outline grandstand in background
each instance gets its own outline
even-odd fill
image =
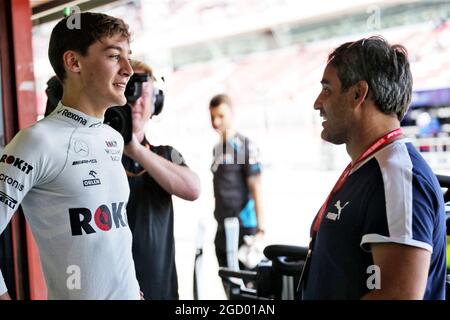
[[[450,147],[450,25],[450,1],[377,1],[349,1],[345,2],[325,1],[305,8],[296,1],[229,1],[203,2],[174,1],[163,29],[169,32],[170,58],[173,72],[170,78],[171,92],[177,92],[170,98],[183,114],[189,114],[206,105],[209,97],[219,91],[229,92],[240,109],[241,126],[251,135],[263,139],[264,151],[291,148],[292,157],[280,159],[272,152],[267,152],[266,164],[275,165],[280,163],[317,168],[325,163],[331,168],[341,168],[346,157],[338,156],[330,163],[330,154],[317,147],[322,144],[317,138],[321,128],[316,113],[312,109],[312,104],[318,92],[320,79],[328,53],[341,43],[372,35],[381,34],[391,42],[403,44],[409,51],[414,82],[414,98],[410,112],[404,122],[405,131],[423,153],[435,170],[450,171],[450,157],[445,156]],[[416,116],[424,112],[432,114],[434,120],[440,122],[439,130],[427,135],[420,134]],[[311,155],[309,163],[304,156],[305,152]],[[185,25],[174,27],[181,20]],[[180,35],[176,36],[178,29],[183,29]],[[300,135],[303,139],[291,139]],[[285,141],[286,147],[280,146]]]
[[[450,168],[449,162],[432,159],[436,153],[448,151],[449,146],[450,78],[450,1],[374,1],[352,0],[335,2],[328,0],[305,4],[295,0],[241,0],[237,1],[211,0],[188,1],[184,0],[150,1],[135,0],[131,1],[119,1],[97,10],[120,16],[129,23],[134,33],[133,49],[136,57],[146,59],[167,78],[168,94],[168,108],[164,123],[164,137],[179,142],[188,136],[199,142],[209,125],[204,115],[209,98],[217,92],[228,92],[238,107],[239,127],[259,141],[266,156],[267,165],[276,165],[280,159],[271,150],[297,147],[302,154],[311,154],[309,161],[292,150],[288,165],[317,167],[329,162],[320,159],[323,149],[318,134],[321,124],[311,105],[319,90],[319,82],[328,53],[340,43],[380,33],[391,42],[403,44],[409,52],[414,80],[414,99],[412,109],[404,123],[406,131],[419,147],[424,137],[430,146],[420,149],[430,151],[433,165],[445,170]],[[46,98],[44,93],[45,82],[52,74],[46,54],[49,33],[55,22],[34,27],[35,63],[40,114],[44,112]],[[420,135],[416,121],[417,115],[428,111],[440,124],[440,131],[431,136]],[[342,167],[342,161],[337,159],[331,167]],[[183,119],[169,115],[183,115]],[[436,94],[444,98],[436,100]]]

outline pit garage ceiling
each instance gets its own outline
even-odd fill
[[[48,22],[53,20],[57,20],[63,17],[63,10],[65,7],[80,6],[81,11],[85,11],[108,4],[113,2],[122,1],[120,0],[29,0],[32,11],[32,19],[33,25],[37,25]]]

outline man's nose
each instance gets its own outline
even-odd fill
[[[133,109],[135,109],[141,107],[141,106],[143,103],[143,98],[141,95],[132,105]]]
[[[315,110],[321,109],[322,107],[322,103],[320,99],[320,94],[316,99],[313,106]]]
[[[123,59],[124,63],[122,65],[121,71],[121,75],[128,77],[131,77],[134,73],[133,69],[132,68],[129,60],[127,59]]]

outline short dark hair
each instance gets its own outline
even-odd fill
[[[63,60],[63,54],[69,50],[73,50],[84,56],[87,54],[89,46],[105,37],[111,37],[117,34],[123,35],[130,42],[130,34],[128,25],[121,19],[99,13],[85,12],[83,13],[75,14],[64,18],[58,22],[52,31],[50,39],[48,54],[50,62],[58,78],[63,81],[66,75]],[[74,19],[74,21],[80,21],[80,28],[70,28],[68,24],[68,19]]]
[[[48,116],[57,106],[63,95],[63,86],[60,80],[56,76],[52,76],[47,82],[47,87],[45,91],[47,96],[47,101],[46,108],[44,116]]]
[[[382,36],[374,36],[367,38],[358,40],[354,42],[348,42],[343,44],[337,48],[329,55],[328,60],[331,65],[337,69],[337,73],[342,86],[342,91],[345,91],[359,81],[364,80],[368,83],[369,89],[369,96],[383,113],[390,114],[395,113],[400,121],[406,112],[411,101],[412,93],[412,85],[413,81],[406,48],[401,45],[390,45]]]
[[[225,94],[217,94],[210,100],[209,107],[210,109],[213,108],[217,107],[222,104],[224,103],[232,107],[232,105],[231,100],[229,96]]]

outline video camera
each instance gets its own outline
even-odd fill
[[[105,113],[104,123],[109,125],[116,130],[123,136],[125,144],[130,143],[132,136],[132,127],[131,104],[137,101],[142,94],[143,83],[149,81],[149,75],[144,73],[135,73],[130,79],[125,90],[125,96],[127,100],[127,104],[123,106],[110,107]],[[154,86],[153,95],[153,108],[151,116],[158,115],[162,110],[164,102],[164,94],[162,90]]]

